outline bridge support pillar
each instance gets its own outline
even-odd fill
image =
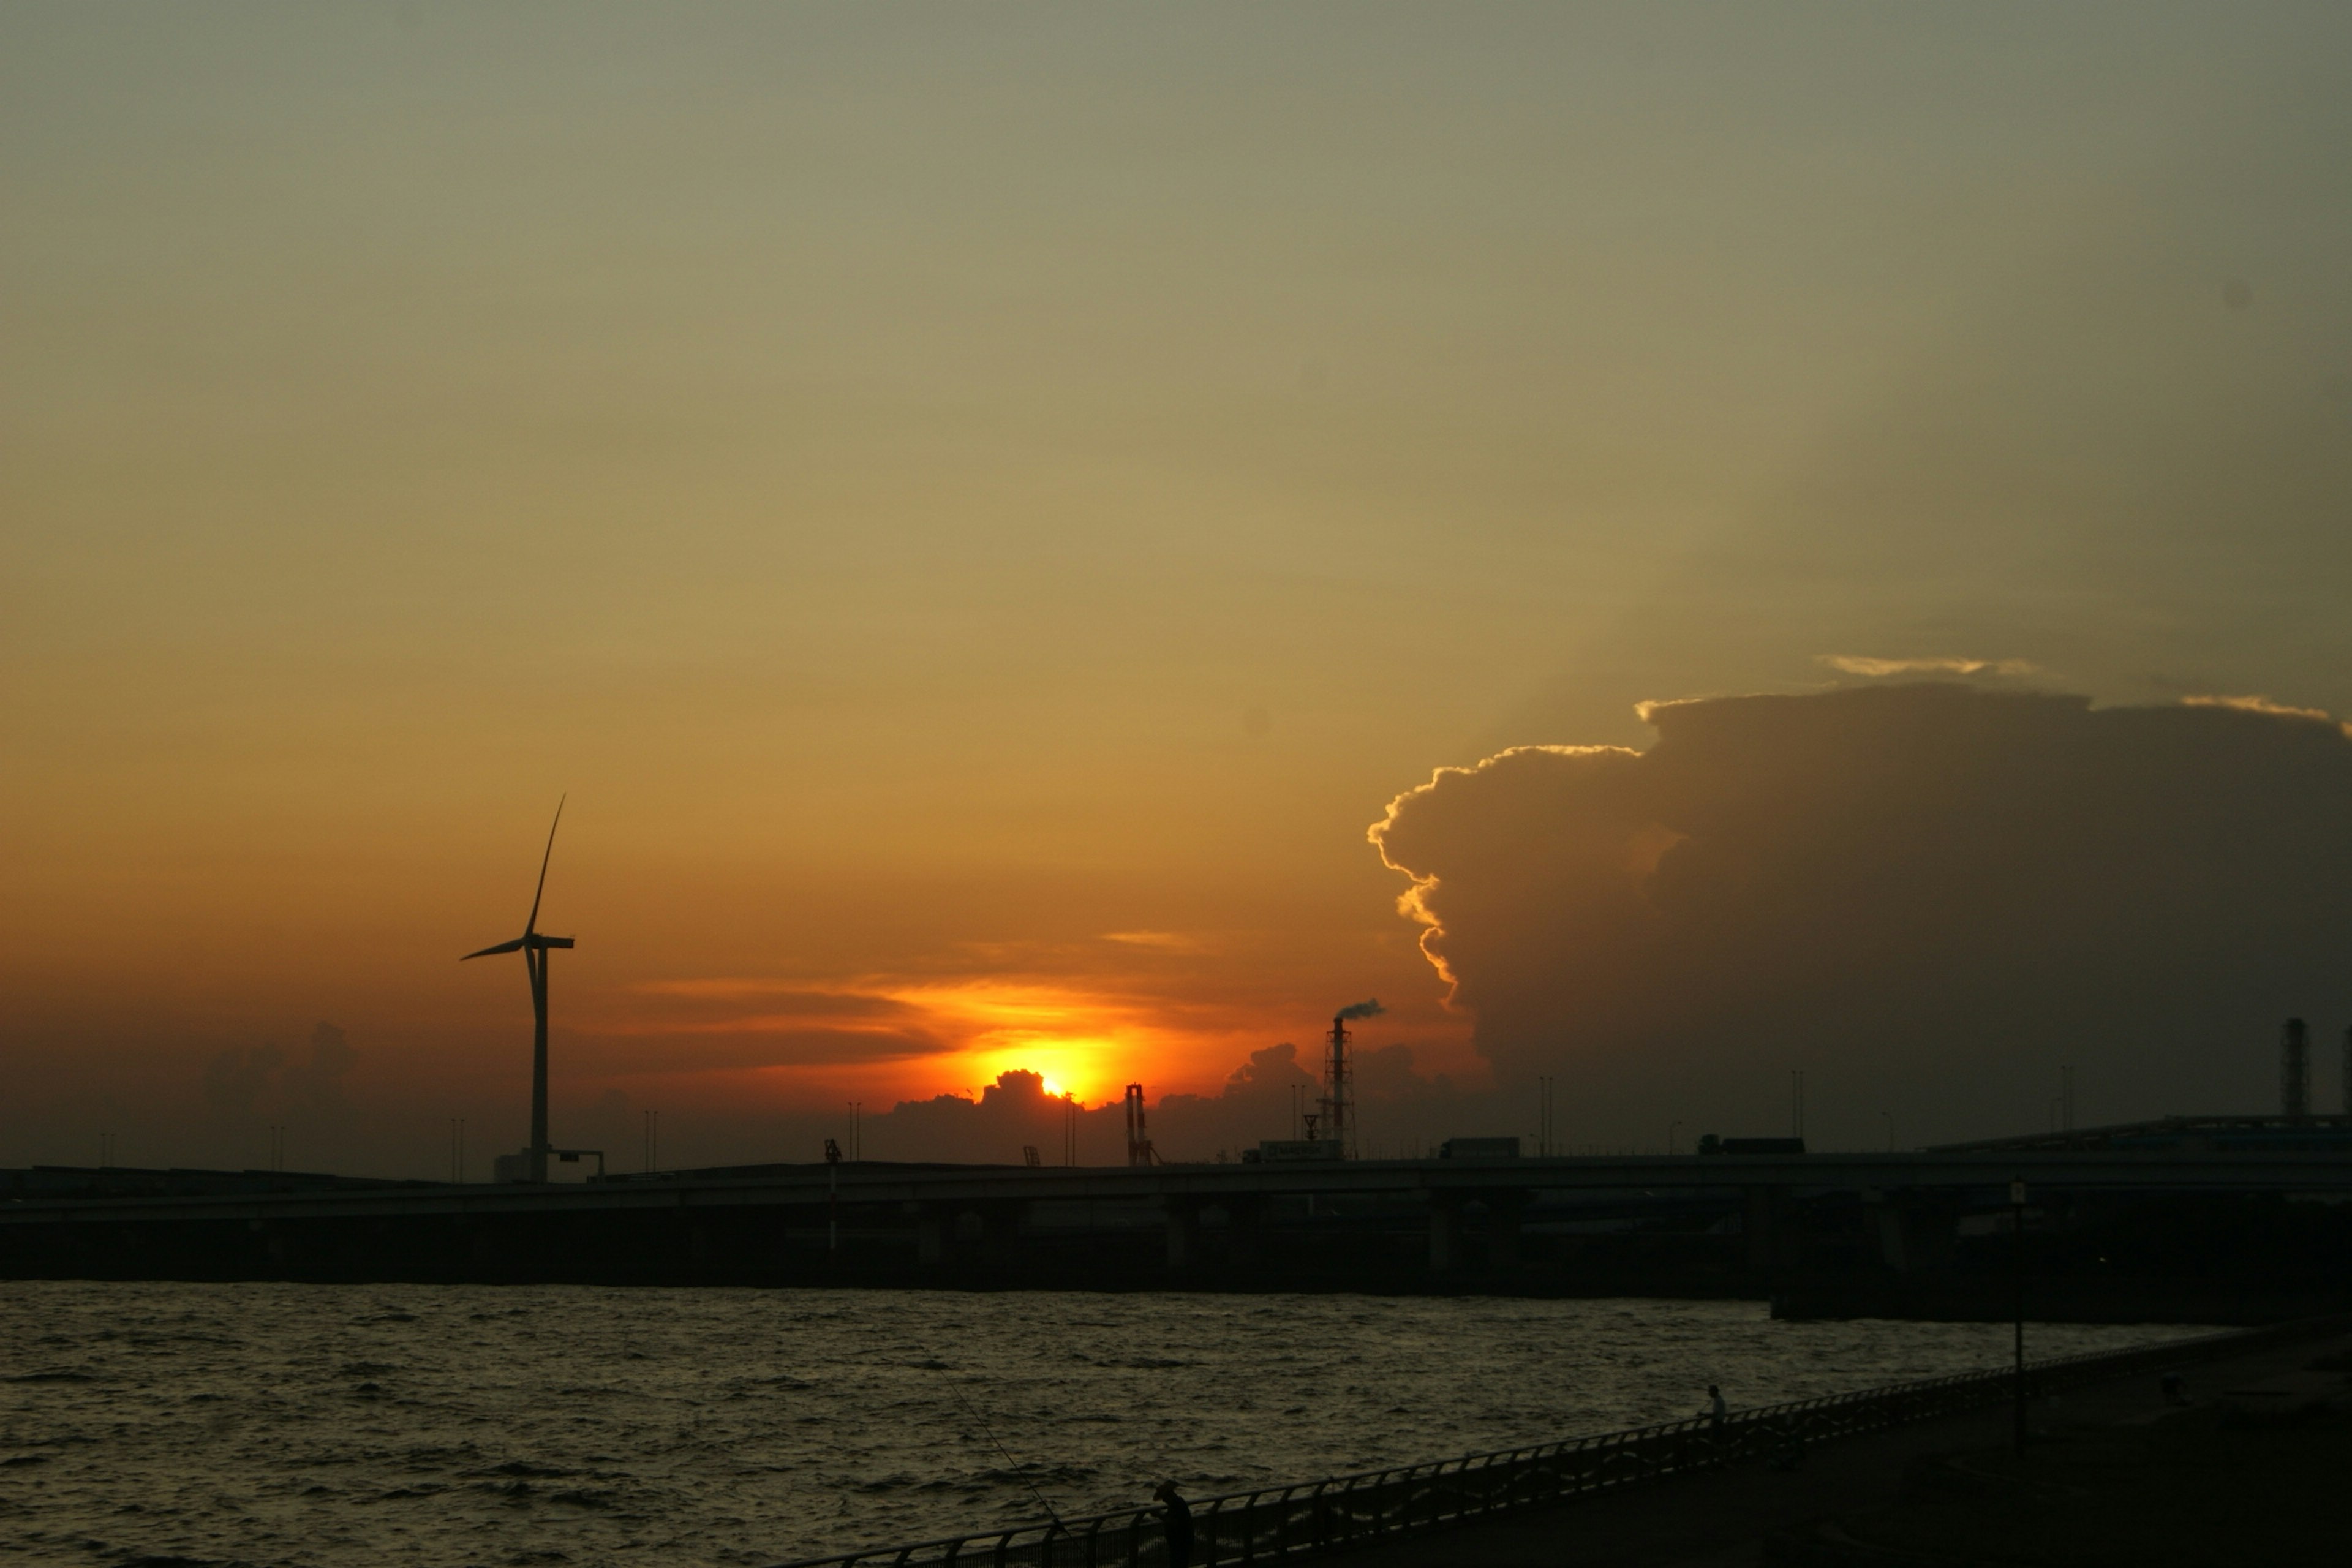
[[[1227,1215],[1227,1244],[1230,1261],[1235,1267],[1246,1268],[1256,1267],[1262,1260],[1262,1201],[1255,1197],[1244,1195],[1229,1199],[1221,1205]]]
[[[1446,1274],[1454,1271],[1460,1260],[1461,1205],[1458,1202],[1433,1194],[1430,1202],[1428,1225],[1429,1267],[1433,1273]]]
[[[1746,1268],[1759,1273],[1775,1271],[1790,1260],[1793,1253],[1793,1227],[1789,1203],[1780,1188],[1767,1185],[1753,1185],[1743,1189],[1743,1229]]]
[[[1025,1203],[1016,1200],[990,1202],[977,1206],[972,1212],[976,1221],[982,1255],[990,1264],[1002,1265],[1012,1263],[1017,1252],[1022,1222],[1027,1206]]]
[[[1937,1205],[1881,1196],[1865,1201],[1865,1214],[1872,1225],[1883,1263],[1895,1274],[1905,1276],[1948,1268],[1955,1258],[1958,1218],[1955,1212]]]
[[[467,1258],[474,1272],[470,1277],[478,1279],[490,1272],[499,1259],[500,1250],[490,1229],[466,1216],[461,1221]]]
[[[1165,1200],[1167,1265],[1172,1270],[1189,1269],[1199,1258],[1201,1236],[1200,1205],[1192,1201],[1172,1197]]]
[[[1524,1192],[1513,1190],[1481,1194],[1486,1206],[1487,1263],[1492,1268],[1516,1268],[1519,1263],[1523,1212],[1531,1195]]]

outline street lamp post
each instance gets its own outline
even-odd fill
[[[2013,1445],[2016,1455],[2022,1458],[2027,1446],[2027,1390],[2024,1342],[2024,1258],[2023,1255],[2026,1188],[2023,1180],[2013,1178],[2009,1191],[2012,1215],[2012,1288],[2014,1391],[2013,1406]]]

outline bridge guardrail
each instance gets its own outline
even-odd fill
[[[1720,1423],[1703,1417],[1195,1500],[1193,1563],[1204,1568],[1289,1559],[1779,1454],[1813,1442],[1877,1431],[2005,1402],[2013,1396],[2015,1373],[2004,1370],[1958,1374],[1731,1412]],[[778,1564],[776,1568],[1164,1568],[1168,1562],[1161,1510],[1147,1506],[1068,1521],[1039,1522]],[[2157,1372],[2343,1329],[2346,1320],[2328,1319],[2213,1334],[2119,1352],[2092,1352],[2028,1363],[2028,1394],[2044,1395],[2137,1372]]]

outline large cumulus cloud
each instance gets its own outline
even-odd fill
[[[2276,1022],[2293,1012],[2340,1032],[2352,1004],[2352,741],[2326,716],[2239,704],[2095,710],[2086,699],[1923,684],[1657,705],[1651,749],[1523,747],[1437,777],[1397,800],[1371,835],[1388,862],[1414,879],[1406,901],[1503,1084],[1550,1071],[1584,1136],[1631,1129],[1655,1143],[1670,1122],[1779,1131],[1791,1068],[1808,1071],[1809,1131],[1864,1144],[1895,1115],[1904,1141],[2041,1126],[2061,1065],[2080,1067],[2086,1118],[2269,1105]]]

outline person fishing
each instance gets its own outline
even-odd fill
[[[1190,1568],[1194,1541],[1194,1530],[1190,1506],[1179,1493],[1175,1482],[1171,1479],[1162,1482],[1152,1496],[1163,1506],[1164,1533],[1169,1568]]]

